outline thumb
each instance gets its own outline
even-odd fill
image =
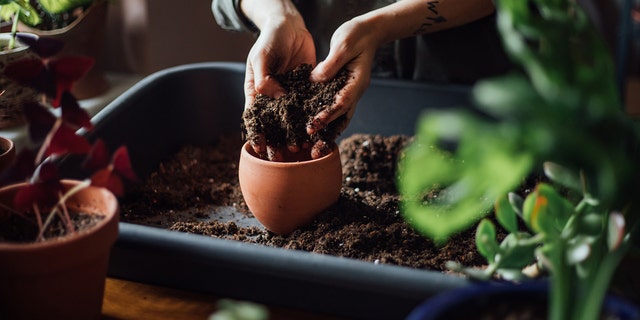
[[[313,82],[325,82],[330,80],[335,77],[340,70],[346,63],[346,61],[342,61],[338,56],[330,52],[326,59],[318,64],[312,71],[310,75],[310,80]]]

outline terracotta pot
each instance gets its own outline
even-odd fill
[[[0,173],[10,166],[13,162],[15,158],[16,154],[15,144],[11,139],[0,137]]]
[[[119,210],[117,199],[106,189],[89,187],[72,196],[66,204],[72,210],[79,210],[86,213],[102,215],[106,217],[93,228],[60,238],[36,243],[10,243],[0,242],[0,308],[0,315],[5,319],[100,319],[110,249],[117,239]],[[11,207],[15,193],[25,184],[15,184],[0,189],[0,204]],[[80,182],[67,180],[63,182],[66,189]]]
[[[245,143],[241,151],[239,166],[239,180],[244,199],[252,213],[265,228],[275,233],[282,234],[287,234],[299,227],[311,222],[315,216],[333,204],[338,200],[342,184],[342,167],[337,145],[333,146],[333,151],[324,157],[314,160],[290,162],[274,162],[261,159],[254,153],[249,143]]]
[[[8,128],[23,124],[26,122],[22,112],[22,108],[23,102],[30,100],[37,101],[38,95],[36,91],[27,87],[23,86],[4,76],[4,70],[6,66],[13,62],[30,57],[34,57],[34,54],[30,51],[28,47],[16,41],[15,47],[10,50],[0,50],[0,129]],[[10,33],[0,33],[0,49],[8,45],[11,35]]]
[[[70,24],[64,28],[52,30],[40,30],[21,24],[18,27],[20,31],[33,33],[39,36],[57,39],[63,41],[65,44],[64,48],[54,57],[61,56],[75,56],[79,55],[93,57],[95,60],[95,64],[84,77],[75,83],[71,91],[77,99],[85,99],[95,97],[107,91],[111,87],[106,77],[102,55],[102,51],[105,40],[105,36],[109,1],[98,1],[91,6],[80,16]]]

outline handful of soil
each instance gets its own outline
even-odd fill
[[[330,81],[323,83],[310,82],[309,77],[312,69],[312,65],[304,64],[287,73],[275,76],[276,80],[280,83],[286,93],[277,99],[260,94],[256,96],[253,106],[243,112],[243,118],[245,127],[246,139],[250,141],[255,141],[263,134],[267,145],[278,150],[286,150],[290,145],[301,146],[304,158],[311,159],[311,153],[324,155],[330,151],[333,144],[347,120],[345,114],[312,135],[307,134],[306,128],[317,114],[334,103],[336,94],[343,88],[348,78],[348,71],[343,69]]]

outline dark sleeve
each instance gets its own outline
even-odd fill
[[[212,0],[212,11],[217,24],[225,30],[248,32],[258,32],[258,30],[252,22],[244,15],[240,9],[240,0]]]

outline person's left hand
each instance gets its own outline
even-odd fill
[[[347,126],[355,111],[356,104],[370,83],[371,71],[376,50],[379,44],[376,34],[367,24],[357,19],[353,19],[341,25],[333,34],[330,45],[330,51],[326,59],[318,64],[311,73],[310,80],[316,82],[325,82],[335,77],[339,70],[344,67],[349,71],[350,76],[342,90],[336,95],[334,104],[326,107],[314,117],[313,121],[307,126],[307,134],[312,134],[320,130],[341,116],[346,114],[346,120],[337,131],[342,132]]]

